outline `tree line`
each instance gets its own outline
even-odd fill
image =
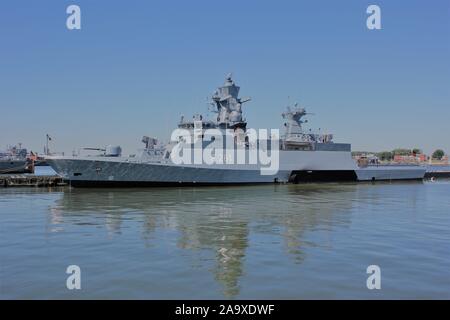
[[[417,148],[410,149],[398,148],[391,151],[371,152],[366,152],[356,151],[351,153],[355,156],[356,156],[364,154],[371,153],[375,154],[381,161],[389,161],[393,160],[396,155],[407,156],[415,156],[423,153],[421,149]],[[436,160],[440,160],[444,157],[445,153],[442,149],[436,149],[432,154],[431,158]]]

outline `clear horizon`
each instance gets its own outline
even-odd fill
[[[309,117],[308,128],[332,132],[336,142],[351,142],[353,151],[389,151],[396,148],[419,148],[429,155],[439,148],[450,154],[449,128],[450,108],[450,4],[446,1],[394,3],[390,1],[260,1],[228,1],[226,6],[220,1],[143,1],[125,2],[73,0],[40,3],[21,1],[2,3],[0,13],[0,105],[3,131],[0,140],[0,149],[20,142],[29,150],[42,153],[47,132],[52,138],[51,150],[69,152],[80,147],[102,147],[109,144],[118,144],[127,155],[142,147],[140,140],[143,135],[154,136],[166,142],[182,115],[189,117],[197,112],[208,116],[206,100],[218,86],[222,85],[226,74],[232,71],[235,82],[241,86],[241,97],[252,96],[252,101],[243,105],[249,128],[283,128],[281,114],[289,103],[298,102],[314,115]],[[82,13],[82,29],[69,31],[66,27],[66,8],[71,4],[79,5]],[[382,30],[366,29],[366,9],[372,3],[381,7]]]

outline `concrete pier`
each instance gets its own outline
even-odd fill
[[[2,174],[0,177],[0,187],[41,187],[62,186],[66,185],[66,184],[61,177],[56,175],[46,176],[40,176],[29,174]]]

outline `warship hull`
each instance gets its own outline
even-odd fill
[[[139,162],[132,162],[128,159],[124,158],[90,157],[83,158],[71,157],[51,157],[46,159],[55,171],[74,187],[142,187],[165,186],[218,185],[252,184],[273,183],[295,183],[321,181],[369,181],[392,180],[418,180],[423,179],[426,169],[419,167],[407,167],[379,166],[375,168],[358,168],[353,161],[349,152],[312,151],[280,151],[280,166],[278,172],[268,175],[262,175],[259,165],[176,165],[170,162],[147,163]]]
[[[378,166],[370,166],[366,168],[362,168],[355,170],[359,181],[380,181],[403,180],[423,180],[426,172],[426,168],[421,166],[415,165],[380,165]]]
[[[211,168],[200,166],[175,165],[156,163],[134,163],[117,161],[65,159],[49,159],[48,162],[52,168],[73,186],[78,187],[100,186],[125,187],[172,186],[177,185],[210,185],[271,183],[276,179],[285,180],[289,178],[289,172],[280,171],[275,175],[267,176],[263,176],[258,168],[250,168],[244,169],[220,167],[222,168]]]
[[[0,160],[0,174],[19,173],[32,173],[33,171],[32,164],[30,163],[26,160]]]

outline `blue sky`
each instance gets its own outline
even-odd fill
[[[450,153],[450,4],[449,0],[423,1],[365,1],[361,0],[331,1],[192,0],[164,1],[19,1],[1,1],[0,8],[0,113],[1,124],[0,149],[20,141],[30,149],[42,152],[46,132],[54,138],[53,150],[69,152],[81,146],[103,146],[107,144],[120,144],[128,154],[141,146],[140,139],[143,134],[166,140],[182,114],[207,113],[206,99],[223,80],[227,72],[232,72],[243,96],[252,96],[252,101],[246,104],[244,112],[251,128],[278,128],[283,124],[281,116],[290,96],[291,102],[297,101],[315,115],[310,117],[310,127],[334,132],[336,141],[352,143],[354,150],[388,150],[398,147],[420,147],[429,152],[440,146]],[[66,7],[71,4],[80,5],[82,14],[82,30],[69,31],[66,27]],[[371,3],[381,6],[382,30],[369,31],[366,27],[366,9]]]

